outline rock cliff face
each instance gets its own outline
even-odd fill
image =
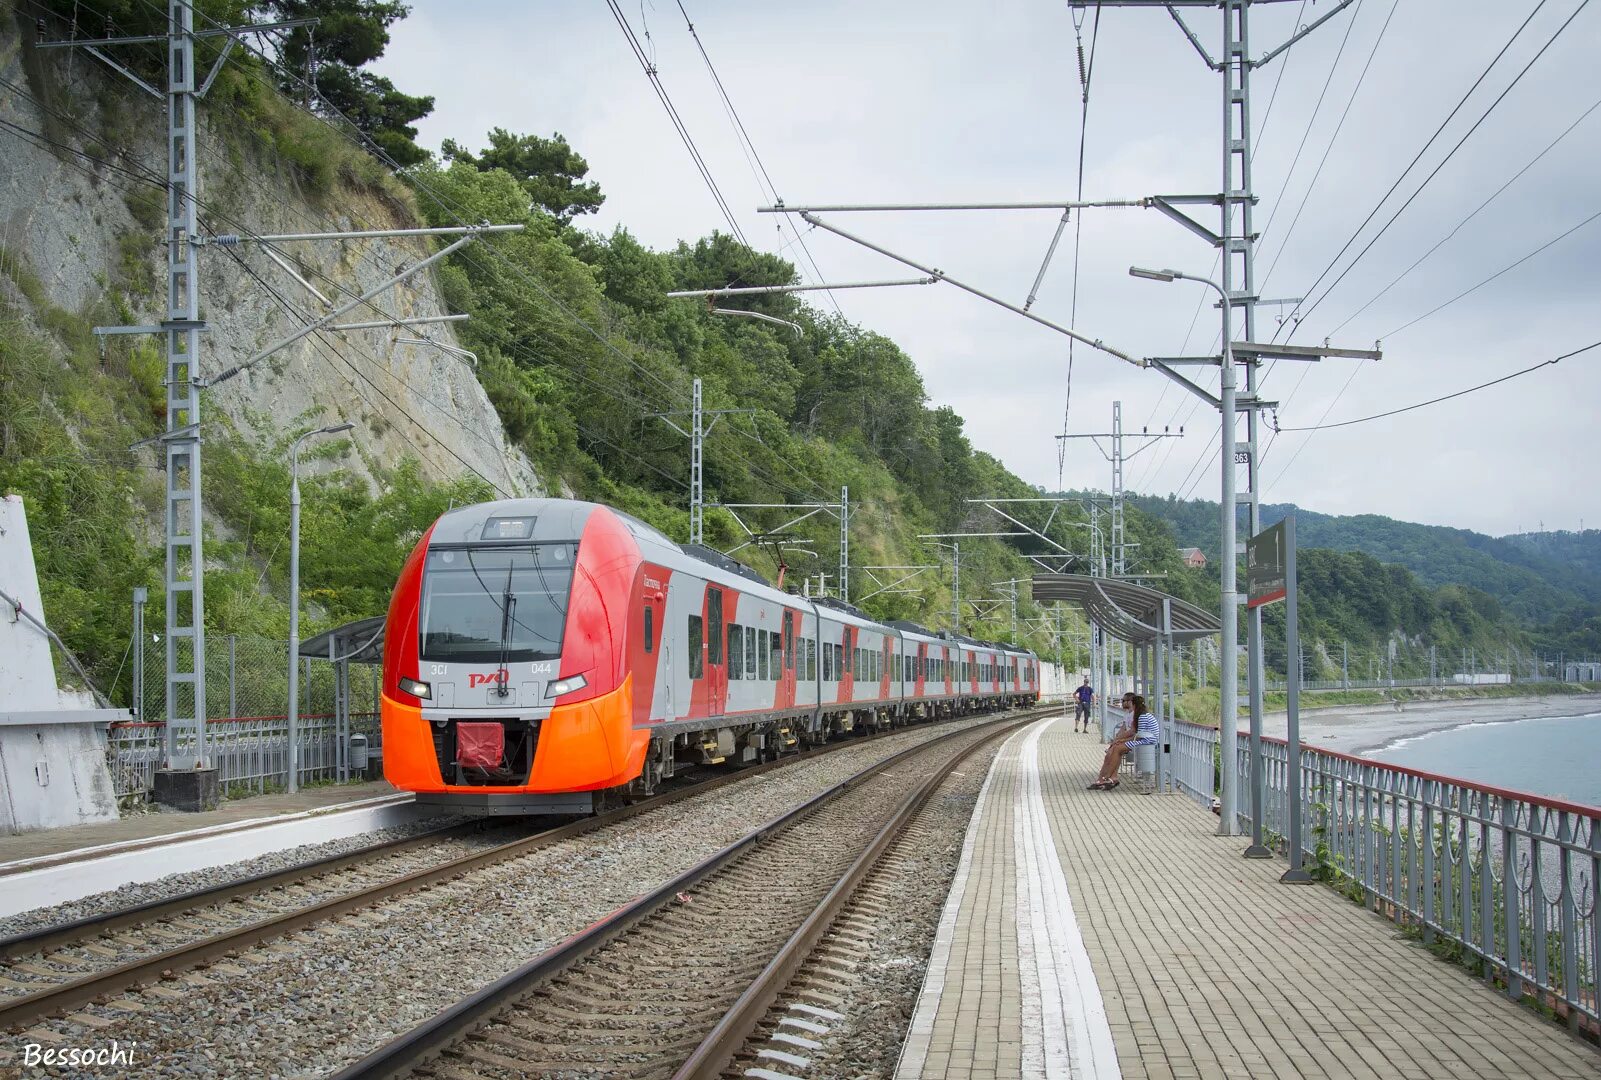
[[[163,317],[163,205],[159,190],[136,176],[164,174],[165,105],[86,55],[34,50],[11,6],[0,1],[0,259],[21,266],[43,286],[31,298],[13,282],[17,274],[0,275],[4,298],[36,322],[43,317],[40,291],[51,306],[105,323],[157,324]],[[506,495],[539,494],[540,482],[523,454],[511,445],[467,358],[408,338],[456,347],[449,323],[315,334],[202,395],[205,440],[246,439],[263,452],[280,453],[286,435],[307,427],[351,421],[356,454],[307,468],[344,467],[373,482],[389,464],[413,456],[433,480],[479,474]],[[201,251],[202,377],[212,377],[429,255],[439,243],[426,237],[285,243],[295,274],[275,264],[259,244],[209,245]],[[341,181],[328,191],[307,191],[294,171],[239,127],[229,109],[203,110],[200,136],[201,218],[215,232],[276,234],[418,227],[401,196]],[[337,320],[346,323],[447,313],[435,278],[427,270]],[[119,338],[108,349],[135,348],[136,339]]]

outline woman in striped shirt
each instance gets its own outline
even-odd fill
[[[1158,720],[1148,711],[1145,699],[1139,695],[1132,695],[1132,720],[1130,737],[1114,739],[1108,747],[1101,770],[1095,781],[1088,786],[1093,790],[1109,790],[1118,786],[1117,773],[1123,757],[1131,748],[1156,744],[1160,731]]]

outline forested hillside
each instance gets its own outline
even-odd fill
[[[367,78],[360,66],[380,53],[401,4],[201,3],[198,17],[235,18],[251,6],[271,15],[329,15],[340,34],[317,41],[344,59],[320,69],[315,116],[279,91],[293,88],[293,37],[280,65],[239,49],[202,105],[209,198],[198,209],[206,232],[260,229],[254,185],[303,229],[336,214],[350,227],[398,224],[524,223],[526,231],[473,244],[444,263],[435,278],[440,296],[416,304],[471,315],[454,338],[472,357],[447,360],[480,382],[511,444],[532,462],[546,491],[608,502],[686,538],[689,445],[658,413],[686,427],[692,378],[703,379],[706,408],[744,410],[721,417],[705,443],[707,502],[832,505],[850,488],[852,596],[876,616],[950,625],[951,551],[919,536],[984,524],[969,499],[1036,494],[998,461],[972,447],[955,410],[930,407],[914,362],[889,338],[787,295],[720,305],[767,314],[794,327],[712,313],[703,302],[667,299],[670,289],[797,282],[794,265],[716,234],[651,252],[622,228],[603,235],[581,227],[605,189],[562,136],[463,132],[436,158],[416,149],[406,126],[426,101]],[[71,199],[29,208],[35,226],[116,252],[115,272],[84,276],[84,297],[68,301],[55,267],[35,263],[32,233],[0,254],[0,487],[25,496],[50,619],[104,688],[126,701],[131,592],[147,586],[151,613],[161,612],[161,459],[148,443],[165,424],[159,350],[148,339],[121,338],[102,351],[89,331],[94,324],[159,321],[160,203],[145,172],[159,156],[160,104],[131,93],[99,66],[32,49],[32,17],[0,34],[15,91],[2,140],[20,138],[33,166],[87,180],[111,200],[91,214]],[[381,331],[373,347],[348,337],[307,352],[283,371],[317,381],[310,398],[323,412],[261,405],[206,413],[207,624],[214,632],[282,636],[287,620],[287,443],[304,430],[345,416],[358,422],[348,439],[312,443],[303,457],[302,631],[381,612],[401,559],[424,527],[448,505],[526,490],[508,471],[462,462],[454,474],[423,467],[407,448],[437,456],[440,435],[501,445],[500,432],[430,431],[427,410],[397,412],[391,386],[407,352]],[[990,638],[1011,636],[1010,583],[1029,577],[1028,546],[976,538],[961,542],[963,630]],[[793,587],[803,578],[837,591],[838,521],[822,510],[784,533],[742,548],[739,557]],[[202,290],[207,308],[263,326],[297,304],[287,303],[268,263],[249,277],[209,251]],[[327,265],[299,264],[323,290],[350,289],[350,271],[387,258],[359,248]],[[100,34],[105,15],[57,1],[49,34]],[[159,32],[160,8],[136,3],[115,8],[116,33]],[[749,538],[729,511],[707,512],[707,543],[729,549]],[[1050,651],[1024,580],[1017,637]],[[1065,546],[1085,546],[1082,509],[1065,507],[1052,530]],[[899,588],[877,591],[873,566],[928,566]],[[764,534],[806,510],[740,511],[749,528]],[[159,49],[131,61],[141,75],[159,78]],[[1152,541],[1152,561],[1178,564]]]
[[[1264,524],[1272,524],[1295,512],[1298,540],[1303,549],[1329,549],[1328,555],[1359,553],[1368,557],[1374,567],[1405,568],[1423,586],[1434,587],[1437,604],[1462,613],[1472,610],[1481,619],[1527,636],[1527,647],[1553,652],[1601,652],[1601,532],[1526,534],[1497,538],[1467,530],[1399,521],[1376,515],[1334,516],[1301,509],[1291,504],[1265,504],[1262,511]],[[1201,548],[1213,560],[1218,552],[1218,503],[1151,496],[1131,496],[1133,504],[1169,523],[1182,544]],[[1384,584],[1375,569],[1364,574],[1376,588]],[[1302,565],[1309,568],[1319,556],[1307,550]],[[1403,579],[1396,587],[1410,588]]]
[[[349,439],[313,443],[305,456],[301,594],[304,632],[381,612],[401,558],[445,506],[529,491],[529,461],[544,491],[610,503],[686,539],[689,450],[683,435],[692,379],[702,379],[707,410],[732,410],[712,426],[704,452],[707,503],[794,504],[795,509],[708,510],[706,540],[774,577],[837,591],[838,524],[828,509],[850,488],[851,596],[875,616],[951,625],[952,550],[925,535],[1015,530],[972,499],[1041,495],[969,442],[957,411],[930,407],[913,356],[830,305],[780,295],[719,301],[769,321],[714,312],[702,301],[667,298],[670,290],[796,283],[795,266],[719,233],[650,251],[623,228],[600,234],[584,224],[605,199],[605,181],[559,133],[459,132],[435,157],[417,146],[412,124],[432,103],[367,72],[404,5],[356,0],[206,0],[196,18],[322,17],[315,91],[299,82],[306,43],[298,31],[281,37],[277,55],[233,51],[201,110],[206,139],[201,226],[208,234],[267,228],[312,228],[523,223],[525,231],[470,245],[444,262],[407,310],[465,312],[471,319],[427,336],[457,352],[430,352],[425,385],[404,380],[416,360],[392,332],[314,342],[257,388],[267,399],[239,399],[206,419],[207,624],[217,632],[283,636],[287,621],[287,445],[298,433],[339,418],[357,422]],[[149,443],[166,422],[160,353],[149,339],[121,338],[103,349],[90,332],[95,324],[159,321],[160,107],[98,66],[30,47],[39,14],[52,35],[160,32],[161,8],[138,1],[89,10],[63,0],[0,3],[9,84],[0,172],[20,166],[20,147],[83,187],[54,202],[27,202],[23,240],[0,252],[0,487],[26,497],[50,620],[114,699],[126,700],[131,590],[148,586],[152,613],[161,611],[161,460]],[[1591,565],[1534,545],[1388,521],[1302,515],[1304,543],[1364,549],[1366,556],[1306,552],[1308,639],[1321,656],[1343,639],[1368,650],[1524,647],[1528,642],[1498,609],[1559,612],[1544,640],[1601,637],[1595,613],[1559,605],[1576,590],[1601,599],[1601,579],[1564,584],[1553,567]],[[1087,512],[1078,498],[1058,506],[1014,503],[1010,512],[1053,538],[961,539],[962,629],[989,638],[1012,636],[1011,589],[1019,589],[1017,638],[1050,656],[1053,638],[1025,583],[1038,566],[1024,557],[1088,550]],[[1215,611],[1216,572],[1184,568],[1174,542],[1217,554],[1215,506],[1136,498],[1127,518],[1137,572]],[[274,319],[312,317],[271,279],[278,271],[207,251],[203,289],[212,320],[261,335]],[[370,248],[299,263],[299,270],[333,294],[387,273],[400,255]],[[1075,664],[1085,639],[1070,615],[1060,656]],[[83,251],[106,262],[63,290],[62,267],[97,266]],[[49,185],[7,173],[11,199]],[[923,567],[894,589],[876,567]],[[137,72],[158,79],[160,52],[133,57]],[[212,333],[209,358],[251,343]],[[33,235],[42,232],[68,249],[40,259]],[[222,39],[207,39],[199,60],[214,61]]]

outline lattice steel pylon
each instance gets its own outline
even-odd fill
[[[685,415],[683,410],[649,414],[660,419],[675,431],[689,438],[691,446],[690,491],[690,543],[704,546],[704,486],[703,481],[704,439],[722,416],[736,414],[754,414],[755,410],[750,408],[707,410],[703,408],[703,381],[697,377],[692,380],[690,419],[690,430],[686,431],[673,422],[672,417]],[[704,421],[708,415],[711,419],[710,425]]]
[[[1247,536],[1260,532],[1259,432],[1261,349],[1232,350],[1231,310],[1240,309],[1246,343],[1255,343],[1255,307],[1260,301],[1255,289],[1252,166],[1253,143],[1250,122],[1250,72],[1287,52],[1294,44],[1352,5],[1356,0],[1337,0],[1319,17],[1298,28],[1283,43],[1254,60],[1249,51],[1249,8],[1266,0],[1095,0],[1095,7],[1161,7],[1177,23],[1197,55],[1223,79],[1222,187],[1216,199],[1221,217],[1220,233],[1206,237],[1219,251],[1221,271],[1222,355],[1221,424],[1231,436],[1238,424],[1232,365],[1242,360],[1247,374],[1243,406],[1248,418],[1244,443],[1225,437],[1222,444],[1234,450],[1219,466],[1224,475],[1222,496],[1227,523],[1219,570],[1225,603],[1220,664],[1220,726],[1225,742],[1232,741],[1237,728],[1237,609],[1228,600],[1234,593],[1238,559],[1244,546],[1232,537],[1239,505],[1247,507]],[[1262,715],[1262,627],[1260,611],[1253,609],[1247,614],[1248,678],[1253,762],[1259,762]],[[1224,17],[1222,58],[1214,61],[1179,12],[1185,8],[1218,8]],[[1238,766],[1236,755],[1224,754],[1221,765],[1221,833],[1237,832]],[[1269,850],[1262,844],[1262,769],[1254,768],[1252,799],[1253,843],[1246,854],[1264,858]],[[1238,487],[1235,469],[1245,466],[1245,487]],[[1204,235],[1206,230],[1193,221],[1184,222],[1192,231]],[[1069,0],[1073,8],[1087,8],[1091,0]]]
[[[95,326],[95,335],[154,334],[165,339],[166,425],[159,439],[165,449],[166,478],[164,514],[166,671],[166,716],[162,756],[164,768],[176,772],[210,767],[206,719],[203,519],[200,391],[238,375],[301,338],[329,326],[335,317],[371,300],[381,291],[415,274],[486,232],[521,231],[523,224],[380,230],[271,236],[202,236],[198,220],[200,176],[197,149],[197,103],[212,87],[232,51],[246,34],[288,30],[317,23],[313,17],[238,26],[215,25],[196,32],[192,0],[168,0],[166,33],[35,42],[37,48],[81,48],[167,105],[166,162],[166,213],[167,285],[164,320],[156,326]],[[202,379],[200,337],[207,327],[200,317],[198,250],[208,242],[235,246],[243,239],[254,243],[454,234],[465,233],[462,239],[402,269],[384,283],[211,378]],[[112,47],[165,45],[165,92],[101,50]],[[197,82],[195,45],[201,40],[224,40],[204,79]],[[431,317],[400,320],[388,316],[383,323],[436,321]],[[289,267],[268,249],[280,267]]]
[[[201,85],[196,84],[194,12],[191,0],[168,0],[166,34],[38,42],[38,47],[84,48],[157,97],[164,97],[167,108],[166,159],[166,275],[165,318],[159,326],[115,328],[122,332],[159,333],[165,341],[166,426],[160,440],[165,450],[164,530],[166,667],[166,722],[163,739],[163,765],[168,768],[205,768],[209,760],[206,726],[204,587],[200,381],[201,333],[206,329],[199,312],[197,209],[199,179],[196,146],[196,101],[208,91],[228,53],[226,47]],[[99,51],[103,47],[164,42],[166,50],[166,87],[164,93]],[[236,38],[255,26],[203,32],[204,36]],[[316,21],[305,19],[269,24],[275,28],[290,28]]]
[[[165,527],[166,677],[167,723],[163,750],[166,766],[175,767],[182,733],[192,731],[195,769],[206,765],[205,651],[200,416],[198,373],[200,334],[196,232],[197,165],[196,156],[193,9],[188,0],[169,0],[168,83],[167,318],[163,325],[166,342],[166,388],[167,398]],[[190,646],[185,664],[184,645]]]
[[[1131,452],[1125,451],[1121,401],[1116,399],[1113,403],[1112,431],[1099,433],[1066,433],[1055,436],[1060,446],[1070,439],[1089,438],[1111,465],[1112,475],[1110,499],[1111,524],[1109,542],[1109,568],[1101,563],[1108,557],[1100,542],[1098,500],[1091,496],[1091,524],[1093,535],[1092,552],[1100,552],[1092,573],[1120,578],[1128,576],[1128,543],[1126,537],[1124,470],[1127,461],[1155,444],[1157,439],[1183,436],[1183,427],[1176,433],[1165,430],[1157,433],[1143,431],[1136,437],[1147,440]],[[1109,448],[1101,444],[1101,439],[1109,440]]]

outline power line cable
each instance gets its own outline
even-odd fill
[[[1389,27],[1401,0],[1394,0],[1367,56],[1362,69],[1348,96],[1344,107],[1305,192],[1270,264],[1259,285],[1264,287],[1271,278],[1299,222],[1342,131],[1353,106],[1363,86],[1379,49],[1385,39]]]
[[[1564,360],[1601,347],[1601,339],[1582,347],[1479,384],[1420,402],[1375,414],[1333,423],[1323,423],[1321,419],[1316,425],[1278,429],[1287,432],[1308,432],[1308,438],[1302,442],[1296,453],[1275,478],[1275,483],[1286,473],[1309,442],[1311,433],[1356,425],[1417,410],[1457,398],[1507,382],[1557,364]]]
[[[307,113],[342,139],[376,159],[404,181],[411,190],[426,196],[458,226],[468,226],[467,209],[449,199],[417,174],[403,166],[352,119],[324,96],[318,87],[247,40],[239,38],[240,47],[289,84],[301,89],[322,110]],[[688,387],[674,386],[630,357],[606,336],[564,303],[518,261],[507,256],[494,245],[483,248],[489,257],[538,292],[567,318],[639,373],[658,384],[667,394],[688,401]],[[278,87],[264,78],[261,70],[252,65],[239,65],[238,69],[271,92],[278,92]],[[194,8],[195,14],[218,29],[228,29],[225,25],[199,8]],[[167,14],[150,0],[139,0],[164,22]],[[464,249],[457,255],[470,265],[482,270],[482,264]]]
[[[1331,337],[1358,317],[1443,246],[1457,235],[1462,229],[1559,144],[1586,119],[1601,108],[1601,99],[1598,99],[1492,194],[1458,222],[1451,230],[1404,270],[1382,288],[1371,298],[1331,331]]]
[[[1097,3],[1092,28],[1090,51],[1086,62],[1081,33],[1082,26],[1080,9],[1072,9],[1082,89],[1080,133],[1077,158],[1077,189],[1076,200],[1082,202],[1086,156],[1088,111],[1102,4]],[[1083,213],[1082,208],[1074,221],[1074,252],[1069,325],[1075,328],[1080,279],[1080,260]],[[1072,383],[1076,340],[1070,337],[1068,343],[1069,352],[1067,366],[1062,435],[1068,435],[1071,407]],[[1058,491],[1063,487],[1068,442],[1065,437],[1058,441]]]
[[[766,185],[766,192],[776,206],[782,202],[771,176],[745,126],[681,0],[677,6],[697,47],[725,108],[736,129],[736,136],[747,156],[748,162],[752,159]],[[824,284],[826,280],[816,263],[801,231],[794,226],[787,215],[777,215],[780,229],[787,222],[819,284]],[[842,319],[844,314],[832,290],[826,290],[825,294]]]
[[[658,97],[735,237],[746,246],[750,246],[709,168],[661,81],[657,67],[640,44],[629,22],[616,0],[607,0],[607,5]]]
[[[1384,335],[1384,339],[1392,338],[1401,332],[1441,311],[1545,251],[1569,236],[1592,223],[1601,217],[1601,211],[1597,211],[1582,221],[1574,225],[1537,248],[1440,304]]]
[[[1416,199],[1477,130],[1587,6],[1591,0],[1580,0],[1579,4],[1526,65],[1518,73],[1404,202],[1339,274],[1299,316],[1286,339],[1293,337],[1295,330],[1345,278],[1397,219]],[[1305,293],[1310,296],[1329,274],[1413,168],[1511,47],[1548,0],[1541,1],[1513,34],[1417,154]]]

